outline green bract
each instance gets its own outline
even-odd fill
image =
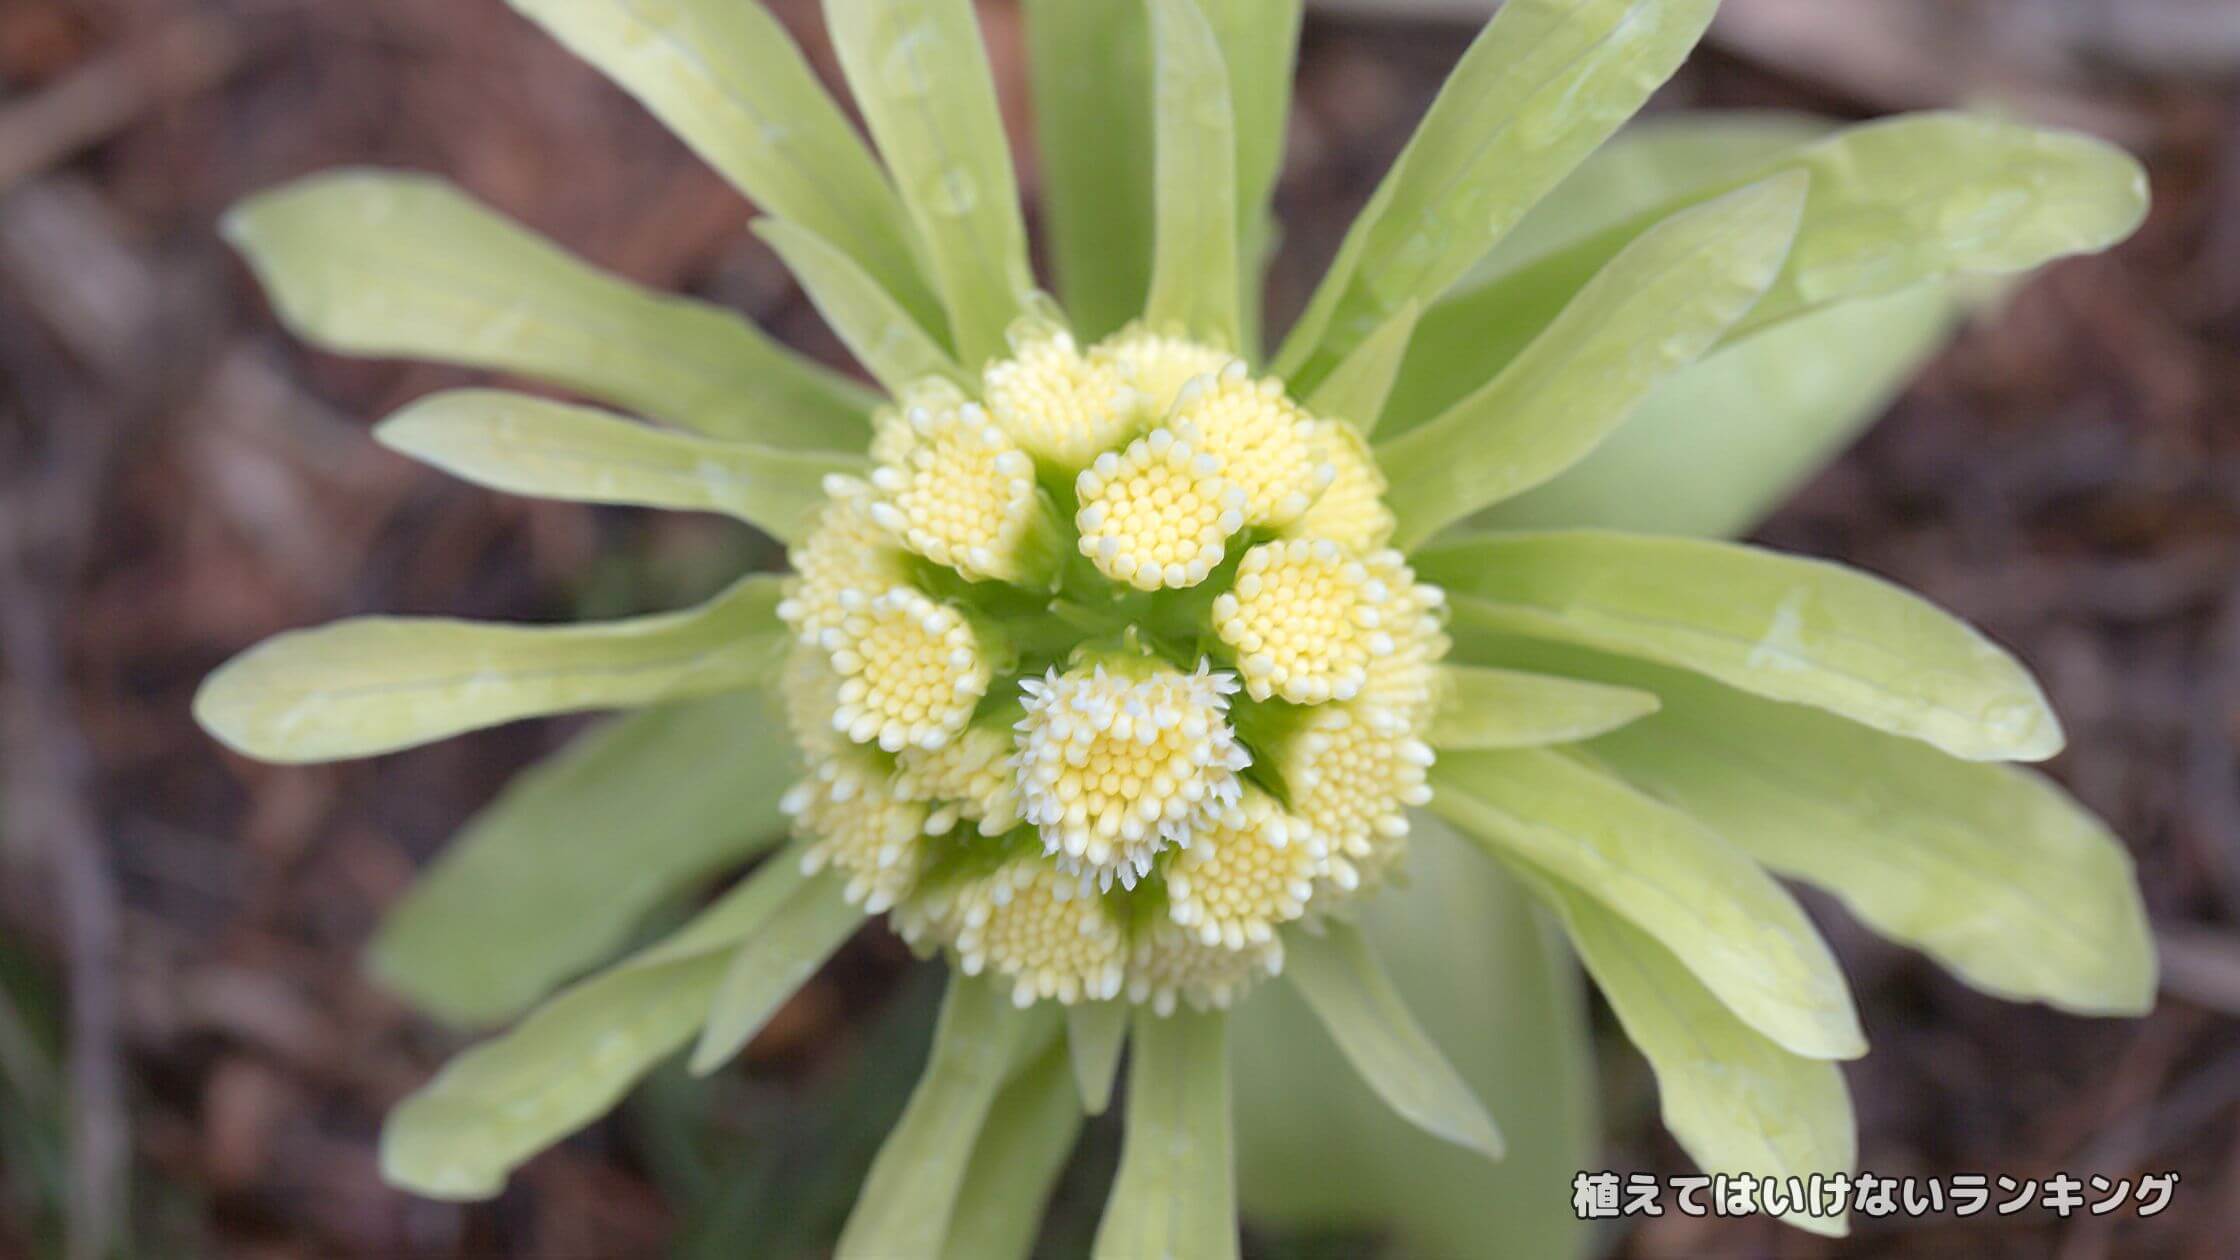
[[[395,1183],[435,1197],[481,1198],[673,1053],[717,1070],[872,913],[955,968],[928,1064],[838,1243],[841,1256],[1022,1257],[1084,1115],[1107,1110],[1126,1059],[1124,1152],[1095,1248],[1101,1257],[1234,1255],[1238,1205],[1299,1221],[1400,1224],[1427,1253],[1576,1246],[1561,1213],[1582,1103],[1577,1003],[1519,888],[1549,908],[1656,1074],[1672,1132],[1707,1169],[1785,1176],[1847,1169],[1854,1133],[1837,1061],[1866,1047],[1835,959],[1776,876],[1813,883],[1986,991],[2088,1013],[2137,1013],[2152,999],[2155,962],[2126,855],[2102,825],[2021,763],[2058,752],[2061,728],[2026,669],[1979,633],[1879,578],[1698,536],[1738,531],[1875,409],[1945,334],[1965,277],[2009,275],[2122,239],[2144,211],[2141,172],[2119,151],[2078,136],[1944,113],[1834,130],[1806,119],[1673,117],[1613,138],[1712,20],[1714,0],[1510,0],[1473,46],[1345,240],[1305,315],[1265,362],[1260,301],[1298,0],[1029,0],[1025,7],[1057,298],[1037,289],[1000,113],[969,0],[826,0],[826,17],[868,144],[767,12],[747,0],[512,0],[651,109],[764,211],[756,226],[881,391],[810,364],[729,313],[605,277],[427,178],[352,171],[258,196],[226,224],[293,328],[324,347],[437,359],[531,377],[629,414],[483,388],[425,398],[376,430],[393,449],[508,493],[727,514],[790,544],[791,576],[748,575],[696,609],[573,628],[370,617],[274,638],[213,674],[196,701],[204,726],[244,754],[289,763],[375,754],[529,716],[639,708],[531,774],[480,817],[384,927],[373,957],[384,979],[440,1017],[515,1027],[464,1055],[390,1117],[381,1164]],[[660,903],[776,844],[789,819],[797,839],[667,939],[584,979]]]

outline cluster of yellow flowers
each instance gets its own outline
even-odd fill
[[[1224,1005],[1282,964],[1280,925],[1329,911],[1389,870],[1405,848],[1408,808],[1428,800],[1426,728],[1437,705],[1443,599],[1386,546],[1393,527],[1380,474],[1350,427],[1314,416],[1230,354],[1137,327],[1084,350],[1063,330],[1026,325],[1008,357],[987,366],[978,403],[944,381],[926,381],[878,416],[869,478],[832,477],[819,526],[797,546],[781,615],[797,641],[783,684],[789,721],[811,767],[784,804],[810,842],[807,862],[844,871],[850,895],[924,949],[950,949],[965,972],[1006,977],[1016,1002],[1127,999],[1156,1007]]]

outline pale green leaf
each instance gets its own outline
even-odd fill
[[[1809,116],[1762,111],[1684,111],[1643,116],[1621,130],[1543,199],[1449,293],[1426,312],[1412,341],[1389,405],[1388,424],[1401,432],[1437,414],[1488,380],[1522,347],[1511,339],[1536,334],[1593,273],[1551,272],[1533,293],[1528,313],[1519,316],[1508,306],[1478,301],[1475,295],[1580,242],[1660,210],[1669,213],[1737,186],[1742,177],[1832,129],[1835,124]]]
[[[1042,216],[1059,290],[1075,331],[1087,339],[1101,338],[1141,314],[1148,289],[1153,245],[1152,206],[1154,155],[1148,16],[1143,0],[1023,0],[1040,174]]]
[[[707,162],[769,214],[810,225],[854,260],[877,286],[928,328],[940,330],[938,309],[915,258],[909,222],[883,170],[818,79],[785,28],[763,4],[745,0],[509,0],[511,5],[632,94]]]
[[[1356,222],[1349,234],[1367,243],[1348,265],[1327,274],[1322,289],[1334,291],[1319,327],[1302,320],[1280,359],[1277,372],[1308,389],[1407,300],[1433,301],[1495,245],[1525,212],[1616,130],[1679,65],[1711,20],[1717,0],[1511,0],[1466,52],[1385,181],[1392,196]]]
[[[1531,345],[1488,384],[1427,423],[1379,446],[1378,459],[1394,489],[1390,500],[1400,520],[1394,544],[1407,549],[1478,510],[1543,483],[1583,458],[1663,382],[1707,351],[1758,300],[1790,249],[1806,190],[1804,176],[1788,174],[1677,215],[1636,239],[1598,274]]]
[[[782,541],[796,541],[812,525],[825,502],[822,481],[828,475],[862,473],[868,464],[860,455],[766,447],[666,432],[602,411],[504,391],[471,389],[438,393],[408,407],[376,427],[375,437],[384,445],[473,483],[516,494],[570,501],[720,512],[755,525]]]
[[[1599,148],[1542,200],[1450,292],[1448,301],[1606,229],[1664,208],[1660,218],[1690,203],[1756,181],[1745,177],[1765,170],[1767,161],[1831,133],[1839,124],[1814,115],[1776,110],[1681,110],[1641,115]]]
[[[1648,532],[1722,536],[1745,532],[1880,413],[1952,333],[1964,305],[1946,285],[1931,284],[1886,297],[1845,301],[1720,349],[1665,384],[1593,452],[1551,482],[1490,508],[1476,520],[1503,528],[1606,527]],[[1823,120],[1778,113],[1681,113],[1648,117],[1623,131],[1535,209],[1464,284],[1487,284],[1617,224],[1712,193],[1764,167],[1768,160],[1831,130]],[[1507,301],[1476,307],[1467,288],[1434,308],[1419,326],[1387,411],[1386,426],[1405,430],[1475,387],[1512,353]],[[1519,324],[1534,330],[1548,317],[1540,313]]]
[[[1846,1083],[1838,1065],[1790,1053],[1741,1022],[1657,941],[1600,905],[1593,897],[1552,877],[1533,875],[1536,890],[1560,913],[1573,943],[1632,1042],[1648,1060],[1657,1079],[1665,1126],[1704,1171],[1799,1180],[1850,1174],[1857,1153],[1854,1120]],[[1789,1224],[1830,1237],[1848,1233],[1844,1212],[1823,1215],[1796,1210],[1782,1216]]]
[[[512,1017],[544,994],[622,945],[648,910],[716,868],[755,853],[785,834],[776,801],[799,767],[789,737],[763,691],[745,691],[656,706],[580,736],[563,751],[514,779],[496,801],[476,816],[386,916],[370,948],[370,965],[379,978],[422,1010],[457,1024],[485,1024]],[[710,773],[709,757],[723,758],[723,772]]]
[[[1729,543],[1585,531],[1477,536],[1431,547],[1414,558],[1419,574],[1457,596],[1458,617],[1485,628],[1562,641],[1676,665],[1768,698],[1815,706],[1875,728],[1918,739],[1968,760],[2041,760],[2062,747],[2061,727],[2036,682],[2014,658],[1969,626],[1895,584],[1837,565]]]
[[[827,322],[864,367],[893,396],[899,397],[905,389],[926,378],[939,377],[976,391],[978,385],[910,313],[900,306],[854,259],[820,235],[789,220],[765,218],[755,222],[754,231],[777,252]]]
[[[1612,752],[1619,770],[1709,821],[1773,870],[1833,891],[1871,928],[1926,951],[1977,988],[2014,1000],[2040,1000],[2080,1014],[2141,1015],[2152,1007],[2156,983],[2155,949],[2130,858],[2105,826],[2040,775],[2017,768],[1964,762],[1807,711],[1733,697],[1756,720],[1739,727],[1697,716],[1721,713],[1724,695]],[[1692,689],[1709,694],[1716,686],[1690,679]]]
[[[1825,943],[1790,895],[1747,855],[1696,820],[1569,756],[1542,750],[1449,753],[1432,769],[1433,809],[1496,856],[1513,857],[1577,886],[1660,941],[1739,1017],[1783,1046],[1812,1058],[1855,1058],[1866,1049],[1845,982]]]
[[[365,617],[278,635],[239,655],[206,679],[195,698],[194,715],[205,729],[241,754],[276,763],[305,763],[373,755],[527,717],[593,709],[627,707],[754,686],[771,675],[788,639],[775,614],[780,579],[754,575],[692,610],[601,623],[547,627],[428,618]]]
[[[829,869],[810,875],[802,846],[796,844],[756,869],[752,877],[678,930],[633,957],[632,962],[658,966],[721,953],[727,966],[733,950],[756,934],[774,916],[800,901],[819,902],[837,899],[847,883],[846,877]]]
[[[1419,1024],[1356,926],[1331,919],[1320,930],[1285,932],[1285,974],[1366,1083],[1399,1115],[1437,1137],[1497,1160],[1503,1153],[1502,1139],[1484,1107]]]
[[[1410,300],[1342,360],[1312,393],[1307,406],[1315,415],[1347,422],[1365,437],[1375,432],[1412,337],[1422,306]]]
[[[1726,536],[1747,532],[1828,462],[1889,404],[1941,348],[1957,325],[1963,304],[1941,285],[1926,285],[1898,295],[1839,303],[1719,350],[1670,379],[1594,451],[1551,481],[1480,513],[1476,522],[1498,528],[1549,528],[1585,525],[1641,532]]]
[[[1651,692],[1519,671],[1455,665],[1441,667],[1443,695],[1426,740],[1436,749],[1464,751],[1531,747],[1574,742],[1603,734],[1658,711],[1659,698]]]
[[[1057,1020],[1046,1002],[1021,1011],[1009,1001],[1009,985],[952,971],[929,1062],[903,1114],[880,1149],[835,1249],[837,1260],[881,1260],[938,1255],[945,1241],[974,1148],[1000,1092],[1019,1065],[1037,1058],[1055,1037]]]
[[[940,1253],[944,1260],[1029,1260],[1045,1209],[1083,1124],[1065,1047],[1054,1043],[1006,1085],[987,1116],[959,1192],[949,1234]]]
[[[1262,354],[1261,321],[1265,268],[1272,253],[1276,227],[1269,206],[1284,155],[1298,39],[1303,15],[1302,0],[1196,0],[1220,46],[1227,72],[1236,136],[1236,200],[1240,286],[1240,351],[1256,363]]]
[[[1279,176],[1286,143],[1298,39],[1304,11],[1300,0],[1195,0],[1221,49],[1226,68],[1236,132],[1237,210],[1246,224],[1267,214],[1269,199]]]
[[[1812,175],[1813,198],[1788,269],[1735,335],[1764,328],[1835,301],[1890,294],[1927,280],[1953,275],[2004,275],[2025,271],[2057,258],[2102,250],[2132,235],[2148,208],[2148,179],[2138,162],[2119,148],[2084,135],[1960,113],[1932,113],[1860,125],[1805,149],[1796,161]]]
[[[1015,176],[985,50],[970,0],[824,0],[824,13],[847,80],[927,251],[962,365],[969,371],[1006,351],[1006,330],[1026,310],[1033,288]]]
[[[1347,290],[1336,278],[1356,272],[1371,244],[1370,234],[1362,229],[1362,225],[1380,220],[1399,192],[1399,182],[1388,174],[1371,195],[1348,232],[1303,311],[1286,334],[1270,372],[1286,380],[1292,394],[1310,393],[1321,381],[1307,379],[1302,375],[1307,359],[1323,339]]]
[[[355,169],[316,176],[253,197],[226,215],[224,232],[254,268],[282,318],[304,339],[342,353],[413,358],[505,371],[571,388],[629,411],[709,434],[790,447],[855,449],[868,440],[868,412],[876,400],[862,389],[769,340],[738,315],[704,303],[652,293],[586,265],[435,178]]]
[[[1361,1082],[1290,984],[1266,984],[1233,1014],[1240,1187],[1248,1219],[1296,1228],[1371,1230],[1395,1236],[1401,1256],[1469,1257],[1499,1238],[1503,1254],[1549,1260],[1585,1256],[1589,1234],[1570,1208],[1573,1172],[1599,1166],[1592,1053],[1578,972],[1557,931],[1514,880],[1434,816],[1419,812],[1412,819],[1406,875],[1362,906],[1363,927],[1398,988],[1431,1037],[1495,1115],[1517,1155],[1496,1164],[1405,1123]]]
[[[440,1199],[482,1199],[498,1195],[513,1168],[606,1111],[646,1072],[685,1043],[700,1025],[725,966],[728,948],[755,930],[762,919],[804,891],[805,879],[793,854],[779,855],[663,943],[560,993],[512,1031],[467,1051],[391,1112],[383,1127],[380,1156],[383,1175],[392,1185]]]
[[[1134,1019],[1122,1157],[1097,1233],[1092,1254],[1098,1260],[1142,1260],[1146,1257],[1234,1260],[1239,1250],[1226,1011],[1180,1009],[1165,1017],[1138,1006]]]
[[[1155,148],[1154,256],[1145,314],[1153,328],[1177,328],[1197,339],[1229,349],[1240,347],[1235,122],[1221,48],[1195,0],[1147,0],[1151,14]]]
[[[1959,761],[1922,746],[1802,708],[1760,700],[1685,673],[1601,654],[1507,639],[1481,645],[1468,637],[1457,649],[1652,689],[1666,704],[1658,715],[1591,745],[1619,773],[1703,819],[1773,871],[1827,889],[1875,931],[1921,949],[1978,989],[2014,1000],[2037,1000],[2080,1014],[2137,1015],[2151,1007],[2157,986],[2154,944],[2130,857],[2105,825],[2040,775],[2016,768]]]
[[[757,1035],[777,1009],[851,937],[864,916],[862,910],[841,895],[842,889],[831,880],[791,900],[738,945],[712,1000],[707,1020],[688,1066],[693,1075],[706,1075],[728,1062]]]
[[[1078,1002],[1067,1007],[1066,1043],[1083,1110],[1092,1115],[1103,1115],[1109,1105],[1126,1036],[1129,1006],[1120,1001]]]
[[[1769,160],[1726,181],[1677,191],[1671,199],[1442,304],[1426,316],[1428,348],[1451,336],[1469,336],[1473,361],[1443,357],[1451,375],[1439,382],[1410,371],[1406,389],[1411,400],[1459,396],[1520,350],[1575,288],[1649,224],[1694,201],[1784,171],[1806,170],[1813,185],[1794,251],[1764,300],[1729,335],[1738,338],[1836,302],[1895,293],[1922,283],[1956,276],[2015,274],[2065,256],[2099,251],[2130,235],[2146,213],[2147,185],[2138,163],[2117,148],[2079,135],[1964,114],[1924,113],[1862,124]]]

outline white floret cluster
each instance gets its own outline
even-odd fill
[[[1329,911],[1377,884],[1405,855],[1408,810],[1427,801],[1430,752],[1422,736],[1437,706],[1444,602],[1386,546],[1394,523],[1373,458],[1351,427],[1311,414],[1231,354],[1139,327],[1084,350],[1063,330],[1032,328],[983,373],[977,392],[930,381],[877,418],[868,478],[830,478],[820,523],[791,553],[795,573],[779,611],[797,641],[780,689],[807,773],[786,798],[811,868],[837,870],[848,894],[924,950],[947,950],[965,971],[1003,976],[1017,1001],[1225,1005],[1282,965],[1284,927]]]

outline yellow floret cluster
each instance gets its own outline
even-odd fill
[[[1165,1010],[1225,1005],[1282,967],[1284,931],[1374,887],[1405,855],[1408,810],[1428,800],[1426,728],[1438,706],[1444,600],[1387,547],[1394,521],[1367,445],[1345,424],[1315,416],[1231,354],[1166,332],[1135,327],[1086,348],[1058,328],[1024,326],[973,388],[928,380],[875,419],[869,475],[831,478],[818,526],[791,550],[794,573],[779,611],[796,640],[778,688],[807,773],[785,799],[812,871],[831,869],[846,893],[925,951],[947,951],[965,972],[1000,976],[1018,1003],[1125,1000]]]

